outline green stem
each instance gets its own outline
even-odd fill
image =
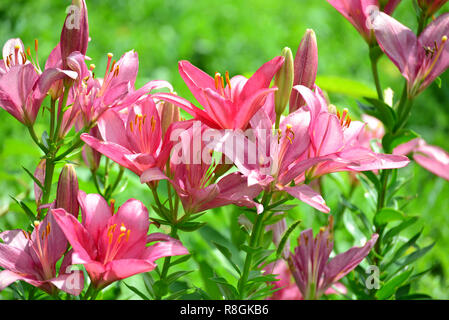
[[[160,277],[160,280],[163,284],[166,280],[166,276],[167,277],[170,266],[171,258],[171,256],[169,256],[164,258],[164,262]],[[177,230],[176,226],[172,226],[171,229],[170,236],[173,238],[177,238]],[[155,300],[161,300],[162,296],[157,296],[156,295]]]
[[[51,142],[54,138],[54,134],[55,134],[54,130],[55,122],[55,108],[56,100],[52,99],[51,100],[50,118],[50,140]]]
[[[281,114],[276,113],[276,116],[275,129],[279,129],[280,123]]]
[[[51,191],[53,176],[55,167],[54,158],[53,160],[51,154],[47,154],[46,160],[45,171],[45,178],[43,188],[44,186],[43,193],[41,203],[46,205],[49,201],[49,199]],[[39,213],[38,218],[40,218],[40,214]],[[46,212],[45,208],[43,211]]]
[[[63,114],[64,114],[63,110],[66,106],[67,101],[69,92],[69,86],[65,86],[62,100],[59,101],[57,115],[57,121],[56,128],[54,132],[54,136],[55,138],[58,137],[60,129],[62,124],[63,118]]]
[[[117,187],[123,176],[124,172],[124,167],[121,167],[120,165],[120,170],[118,175],[114,182],[114,183],[110,189],[108,189],[105,195],[105,199],[108,200],[110,198]]]
[[[249,274],[251,270],[253,257],[253,252],[247,252],[242,273],[238,283],[239,298],[242,300],[245,298],[245,286],[248,279]],[[264,216],[267,211],[266,209],[261,213],[256,215],[254,225],[251,234],[249,242],[249,246],[251,249],[255,248],[259,245],[260,239],[260,235],[263,229]],[[271,192],[265,191],[262,199],[262,203],[265,207],[269,202],[271,198]]]
[[[28,125],[27,127],[31,137],[37,146],[45,153],[49,152],[48,151],[48,148],[43,145],[39,140],[35,132],[34,127],[33,125]]]
[[[370,47],[370,56],[371,68],[376,89],[378,97],[378,99],[382,101],[384,100],[383,95],[382,87],[381,87],[379,75],[378,70],[378,63],[380,56],[378,47]]]

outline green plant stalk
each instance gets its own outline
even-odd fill
[[[171,258],[171,256],[167,256],[169,257],[165,257],[164,260],[163,266],[160,277],[160,281],[165,282],[167,277],[170,266]],[[171,226],[170,238],[171,237],[176,239],[178,237],[177,234],[177,230],[176,226]],[[156,300],[160,300],[162,297],[156,296],[158,297],[155,297]]]
[[[239,298],[242,300],[245,298],[245,285],[248,279],[252,263],[253,256],[253,252],[248,252],[245,259],[243,271],[239,280],[238,285]],[[249,242],[249,247],[253,248],[257,247],[260,241],[260,235],[264,225],[263,223],[266,210],[261,213],[256,215],[254,226],[252,230]],[[265,207],[269,202],[271,198],[271,192],[264,191],[264,194],[262,199],[262,203]]]
[[[384,100],[383,93],[380,81],[378,69],[378,63],[380,56],[376,54],[373,47],[370,47],[369,51],[370,51],[369,57],[370,55],[371,69],[378,97],[378,99],[382,101]]]
[[[35,144],[45,153],[49,152],[48,151],[47,147],[44,146],[39,140],[35,132],[34,127],[33,125],[28,125],[27,127],[31,137]]]

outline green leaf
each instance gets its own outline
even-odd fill
[[[357,81],[352,79],[335,76],[318,76],[316,80],[317,85],[321,88],[327,92],[332,93],[344,94],[345,95],[356,98],[369,97],[375,98],[377,95],[376,91],[369,86]]]
[[[193,254],[190,254],[183,256],[180,258],[179,258],[172,262],[170,262],[170,266],[173,266],[184,262],[190,259],[192,255]]]
[[[391,151],[398,146],[421,136],[414,131],[409,129],[401,129],[393,135],[392,133],[387,133],[384,137],[382,141],[383,146],[386,151]]]
[[[378,99],[368,98],[370,97],[365,97],[365,100],[373,106],[377,111],[374,115],[383,123],[385,127],[389,129],[389,131],[392,131],[396,123],[397,117],[395,111],[388,105],[384,102]]]
[[[235,300],[238,296],[238,292],[236,288],[230,284],[222,277],[213,277],[209,279],[216,283],[220,290],[220,291],[224,297],[228,300]]]
[[[143,299],[146,300],[150,300],[150,298],[146,296],[146,295],[141,292],[136,288],[130,285],[128,285],[125,281],[124,283],[127,288],[128,288]]]
[[[405,257],[403,262],[399,263],[401,268],[402,267],[406,266],[417,260],[424,255],[434,247],[435,243],[435,242],[431,244],[430,245],[423,248],[415,251]]]
[[[263,223],[266,225],[270,225],[275,224],[283,219],[289,215],[286,213],[282,213],[284,214],[274,214],[268,219]]]
[[[215,242],[212,243],[216,246],[216,247],[230,263],[235,270],[236,270],[239,275],[241,275],[241,272],[239,268],[236,264],[232,259],[232,255],[228,248],[225,247]]]
[[[44,188],[40,181],[26,168],[22,166],[22,167],[25,171],[31,178],[39,187],[42,191]]]
[[[279,257],[280,257],[290,234],[292,233],[301,222],[301,220],[298,220],[292,224],[285,232],[280,242],[276,251],[276,256]]]
[[[386,299],[390,297],[395,293],[396,289],[397,288],[405,282],[410,276],[413,271],[413,269],[411,269],[396,276],[383,285],[376,293],[376,298],[382,300]]]
[[[418,219],[418,217],[410,217],[397,226],[391,229],[387,232],[383,238],[384,242],[387,242],[392,239],[402,231],[415,223]]]
[[[49,138],[47,131],[44,131],[41,136],[41,138],[43,145],[47,148],[49,148],[48,140]]]
[[[194,271],[178,271],[173,273],[168,276],[167,275],[166,281],[168,284],[169,285],[177,280],[182,277],[193,272]]]
[[[421,230],[409,240],[400,247],[394,254],[390,261],[383,266],[382,269],[386,269],[392,264],[398,261],[402,256],[410,247],[414,246],[416,242],[419,238],[422,232],[422,230]],[[386,251],[382,254],[386,255]]]
[[[201,228],[207,224],[206,222],[186,222],[179,225],[177,225],[177,228],[183,231],[190,232],[195,231]]]
[[[376,225],[383,225],[393,221],[402,221],[406,218],[403,212],[400,211],[392,208],[384,208],[379,212],[377,213],[374,219]]]
[[[27,215],[31,222],[33,222],[36,220],[36,216],[35,215],[27,205],[22,201],[18,200],[12,196],[10,196],[21,208],[25,213]]]

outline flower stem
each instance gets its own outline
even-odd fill
[[[381,87],[379,75],[378,70],[378,62],[381,55],[381,52],[378,46],[370,46],[369,51],[370,60],[371,64],[371,68],[373,76],[373,79],[375,84],[378,97],[378,99],[382,101],[384,100],[383,95],[382,87]]]
[[[262,232],[264,224],[263,223],[265,214],[268,210],[265,210],[261,213],[256,215],[254,224],[249,241],[249,248],[253,249],[257,248],[260,242],[260,236]],[[239,280],[238,285],[239,298],[242,300],[245,298],[245,286],[248,279],[249,274],[251,270],[253,257],[253,252],[247,252],[244,264],[243,271]],[[262,200],[262,204],[266,207],[271,199],[272,193],[265,191]]]

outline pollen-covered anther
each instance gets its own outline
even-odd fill
[[[294,143],[291,141],[295,138],[295,134],[293,130],[292,131],[292,126],[291,124],[287,124],[286,127],[286,137],[290,142],[290,144]],[[290,132],[291,136],[290,138],[289,134]]]
[[[229,76],[229,72],[227,71],[226,71],[225,75],[227,86],[228,84],[229,89],[231,89],[231,84]]]
[[[348,128],[352,120],[351,119],[348,114],[348,110],[349,109],[345,108],[342,113],[341,115],[339,111],[337,111],[337,116],[340,121],[340,125],[343,127],[344,127]]]
[[[116,77],[118,76],[119,72],[119,65],[117,65],[114,71],[113,76]]]
[[[215,86],[218,91],[219,88],[223,89],[224,88],[224,84],[223,79],[220,73],[216,72],[214,78],[215,82]]]
[[[89,69],[91,71],[93,71],[96,67],[96,65],[94,64],[90,64]]]
[[[34,227],[36,228],[40,225],[40,221],[36,220],[33,222]]]
[[[153,115],[151,118],[151,131],[153,132],[155,131],[156,121]],[[145,123],[146,114],[144,117],[144,121],[143,119],[144,123]]]

